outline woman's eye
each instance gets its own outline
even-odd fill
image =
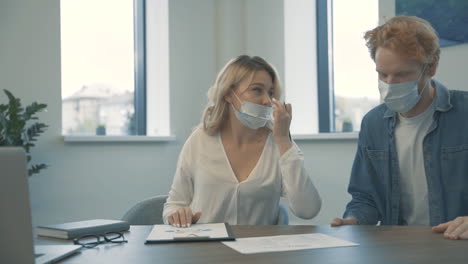
[[[255,91],[257,93],[262,93],[262,89],[257,87],[252,89],[254,90],[252,91]]]

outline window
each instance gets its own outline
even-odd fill
[[[332,6],[331,19],[332,43],[328,46],[332,51],[332,59],[330,60],[332,64],[332,76],[331,89],[333,89],[334,99],[334,109],[332,108],[331,116],[335,118],[332,121],[331,132],[346,132],[359,131],[362,117],[370,110],[380,103],[380,96],[377,87],[377,75],[375,69],[375,65],[370,56],[363,37],[365,31],[374,28],[378,25],[378,1],[372,0],[361,0],[357,11],[356,5],[353,1],[341,0],[332,0]],[[355,10],[355,12],[350,12],[350,10]]]
[[[107,135],[114,136],[143,135],[170,136],[169,121],[168,74],[168,7],[167,0],[122,0],[118,1],[108,0],[61,0],[61,49],[62,71],[62,134],[78,136]],[[146,72],[151,70],[153,74],[146,77]]]
[[[286,101],[294,103],[294,116],[291,126],[292,133],[296,135],[312,134],[332,132],[348,132],[359,131],[362,118],[367,111],[379,104],[379,95],[377,87],[377,77],[374,64],[369,55],[363,36],[365,31],[375,27],[378,23],[378,1],[372,0],[364,0],[360,2],[358,9],[355,2],[344,0],[295,0],[284,1],[285,11],[285,75]]]

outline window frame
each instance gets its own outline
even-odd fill
[[[335,130],[335,118],[334,111],[335,105],[333,83],[333,72],[332,68],[333,54],[333,47],[329,47],[330,42],[332,46],[333,41],[331,32],[333,23],[331,23],[332,9],[331,1],[327,0],[317,0],[316,16],[317,20],[317,73],[318,111],[319,133],[337,133]]]
[[[146,0],[134,0],[134,43],[135,61],[134,74],[135,78],[134,95],[135,121],[135,135],[147,135],[146,123],[147,117],[146,110],[147,112],[146,101],[146,30]]]

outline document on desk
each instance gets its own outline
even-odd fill
[[[237,238],[236,241],[228,242],[221,242],[242,254],[250,254],[271,252],[290,251],[294,250],[311,249],[352,246],[358,246],[358,244],[343,240],[327,235],[319,233],[315,233],[311,234],[285,235],[261,237],[241,238]]]
[[[170,225],[155,225],[146,240],[146,243],[156,243],[198,241],[223,241],[236,240],[232,233],[229,224],[225,223],[213,223],[211,224],[194,224],[189,227],[183,228],[174,227]]]

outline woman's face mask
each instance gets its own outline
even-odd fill
[[[232,91],[241,104],[240,110],[235,109],[235,107],[231,104],[234,110],[236,116],[241,123],[246,126],[252,129],[258,129],[267,125],[268,121],[271,121],[272,119],[273,108],[271,107],[261,105],[246,101],[241,101],[237,95],[234,91]]]
[[[405,113],[411,110],[420,101],[421,97],[420,93],[418,91],[418,85],[421,78],[426,68],[425,66],[422,72],[416,80],[407,82],[391,84],[386,83],[380,80],[378,84],[381,98],[388,108],[396,112],[401,113]],[[427,82],[422,89],[421,94],[423,93],[427,85]]]

